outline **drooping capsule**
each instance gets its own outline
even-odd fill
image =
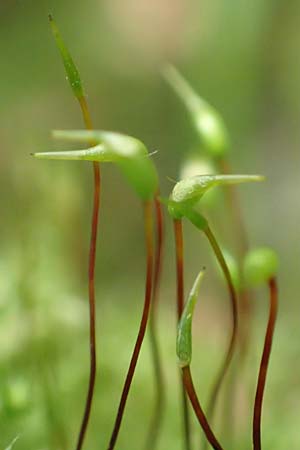
[[[263,181],[265,177],[258,175],[198,175],[179,181],[174,187],[170,197],[170,202],[169,211],[172,217],[176,219],[186,216],[186,212],[190,211],[199,201],[206,192],[211,188],[218,185],[241,184],[239,183]]]
[[[71,130],[69,131],[56,131],[53,137],[61,139],[87,143],[91,141],[98,145],[81,150],[35,153],[32,155],[38,158],[48,159],[81,160],[116,163],[130,184],[142,200],[148,200],[153,198],[158,188],[158,175],[154,164],[144,144],[138,139],[123,134],[105,131],[95,130]]]

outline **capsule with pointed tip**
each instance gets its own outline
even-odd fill
[[[192,177],[179,181],[174,187],[170,197],[169,210],[170,215],[175,219],[179,219],[187,215],[187,212],[191,211],[193,207],[197,204],[204,194],[211,188],[218,185],[238,184],[241,183],[259,181],[263,181],[265,177],[258,175],[200,175]]]
[[[63,62],[67,76],[69,82],[75,96],[79,99],[84,98],[84,92],[82,83],[79,72],[67,47],[66,46],[64,41],[54,20],[52,15],[49,15],[49,20],[53,35],[57,46],[60,52]]]
[[[195,307],[199,294],[200,285],[204,275],[204,268],[199,273],[190,292],[190,293],[177,328],[177,344],[176,348],[179,366],[182,368],[190,365],[192,357],[192,323],[193,315]]]
[[[156,169],[152,160],[144,144],[136,138],[118,133],[96,130],[79,130],[73,131],[58,131],[54,132],[54,137],[63,140],[80,142],[85,143],[92,141],[97,145],[83,150],[63,151],[56,152],[34,153],[33,156],[43,159],[82,160],[102,162],[111,162],[116,164],[120,169],[138,195],[143,200],[148,200],[153,198],[158,188],[158,177]]]
[[[165,78],[183,102],[189,112],[195,128],[206,151],[215,158],[221,158],[226,154],[229,148],[229,138],[227,130],[223,120],[219,113],[203,99],[197,94],[176,68],[171,65],[168,65],[163,72]]]
[[[263,284],[267,282],[277,274],[279,263],[278,257],[275,251],[270,248],[266,247],[261,247],[248,252],[244,260],[244,264],[243,268],[244,272],[244,277],[246,284],[250,287],[256,287]]]

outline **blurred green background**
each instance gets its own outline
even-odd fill
[[[224,117],[232,137],[231,165],[236,173],[260,173],[268,176],[265,184],[240,187],[240,196],[251,245],[271,245],[278,251],[281,259],[280,282],[280,308],[263,414],[263,449],[300,449],[299,412],[300,406],[299,231],[300,210],[298,206],[300,79],[300,5],[299,1],[255,0],[251,2],[232,0],[55,0],[0,0],[0,90],[0,206],[0,449],[4,449],[15,436],[20,436],[14,448],[22,450],[66,450],[74,447],[83,409],[88,376],[88,332],[87,265],[92,197],[92,170],[90,164],[38,161],[30,157],[30,152],[59,148],[51,139],[50,130],[83,127],[80,112],[69,87],[47,23],[47,13],[53,14],[79,67],[86,89],[96,127],[124,132],[142,139],[151,151],[158,150],[154,157],[161,177],[161,189],[164,196],[169,195],[186,152],[200,145],[184,108],[161,76],[161,68],[168,60],[175,64],[203,97],[210,101]],[[103,171],[103,191],[97,265],[97,294],[98,376],[93,411],[85,449],[104,449],[110,435],[122,386],[138,328],[144,289],[144,245],[141,206],[115,168],[104,166]],[[199,268],[205,264],[208,269],[195,325],[193,370],[200,398],[206,401],[208,389],[222,357],[228,330],[228,298],[205,239],[190,226],[186,224],[186,288],[190,287]],[[182,449],[178,383],[175,350],[175,271],[172,230],[167,216],[166,245],[159,324],[167,386],[167,405],[158,449]],[[153,378],[148,341],[146,337],[117,446],[124,450],[143,448],[153,405]],[[235,421],[237,449],[249,449],[251,445],[251,419],[255,385],[267,313],[266,291],[262,290],[255,300],[254,336],[246,370],[242,377]],[[217,236],[229,247],[234,244],[228,214],[222,198],[213,216]],[[193,438],[197,449],[200,434],[194,422]],[[222,435],[221,416],[216,430]]]

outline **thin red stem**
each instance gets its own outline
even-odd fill
[[[190,367],[186,366],[186,367],[182,368],[183,380],[186,391],[187,392],[195,413],[199,422],[199,423],[203,430],[210,445],[216,450],[224,450],[220,444],[214,434],[210,426],[202,409],[196,392],[194,386],[191,374]]]
[[[154,270],[153,292],[152,299],[152,304],[149,323],[150,339],[154,372],[156,387],[156,397],[153,415],[151,420],[148,434],[146,442],[146,449],[151,450],[155,449],[162,420],[165,400],[165,389],[162,365],[158,339],[157,336],[157,322],[158,302],[161,274],[163,254],[162,252],[163,248],[164,236],[163,215],[160,201],[157,194],[154,200],[156,223],[156,244]]]
[[[144,206],[145,224],[145,234],[146,244],[147,260],[146,275],[145,296],[142,317],[138,334],[125,382],[123,389],[113,430],[108,448],[108,450],[112,450],[114,448],[119,432],[130,388],[134,374],[141,348],[144,338],[148,320],[150,310],[152,293],[152,283],[153,261],[153,230],[152,207],[152,201],[146,201]]]
[[[237,300],[237,296],[226,261],[213,233],[208,226],[204,231],[211,245],[217,259],[224,274],[227,283],[230,296],[231,304],[232,328],[230,339],[227,351],[213,387],[209,402],[207,415],[212,421],[216,406],[216,402],[221,386],[230,366],[233,356],[238,334],[238,321]]]
[[[184,303],[184,255],[182,221],[183,220],[174,220],[173,224],[174,226],[176,257],[177,286],[177,319],[179,323],[183,311]],[[182,401],[183,419],[184,430],[185,448],[187,450],[191,450],[190,422],[190,417],[187,398],[186,392],[184,387],[184,383],[182,377],[181,378]]]
[[[278,306],[278,289],[275,277],[269,280],[270,301],[269,316],[265,337],[263,352],[260,365],[257,387],[255,399],[253,422],[253,446],[254,450],[261,450],[261,420],[263,399],[265,387],[267,373],[271,351]]]
[[[89,281],[89,311],[90,333],[90,369],[88,390],[86,400],[84,412],[81,425],[77,443],[76,450],[81,450],[84,440],[89,421],[93,398],[96,375],[96,319],[95,296],[95,272],[96,252],[97,242],[98,224],[100,204],[101,180],[99,163],[95,162],[93,164],[94,180],[94,188],[93,207],[90,244],[88,277]],[[79,100],[82,111],[85,124],[87,129],[92,129],[92,122],[85,97]]]

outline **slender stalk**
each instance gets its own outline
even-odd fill
[[[95,296],[95,271],[96,251],[100,202],[101,180],[99,163],[95,162],[93,164],[94,180],[94,187],[93,206],[90,243],[88,276],[89,282],[89,311],[90,333],[90,369],[88,390],[86,400],[84,412],[76,447],[76,450],[81,450],[84,440],[90,416],[94,392],[94,389],[96,377],[96,319]],[[85,124],[87,129],[92,129],[92,122],[87,103],[85,97],[80,97],[79,100]]]
[[[162,253],[164,237],[163,220],[163,215],[161,205],[157,195],[154,200],[156,223],[156,246],[154,270],[153,292],[152,299],[152,304],[149,323],[150,339],[154,372],[156,387],[156,396],[154,410],[150,425],[145,448],[148,450],[154,450],[156,446],[160,428],[161,426],[165,400],[165,389],[162,365],[159,344],[157,337],[157,317],[158,301],[162,263]]]
[[[184,266],[183,247],[183,241],[182,220],[173,220],[175,238],[176,256],[177,287],[177,319],[179,323],[183,310],[184,306],[184,275],[183,270]],[[184,433],[185,450],[191,450],[191,440],[190,421],[190,417],[187,398],[186,391],[185,391],[183,378],[181,375],[182,404]]]
[[[225,357],[213,386],[209,402],[207,415],[212,422],[216,407],[216,402],[220,389],[220,388],[227,373],[233,356],[238,334],[238,322],[237,301],[237,297],[228,267],[221,250],[211,229],[208,226],[203,230],[208,239],[224,274],[228,286],[231,302],[232,328],[229,344]]]
[[[199,402],[194,386],[189,365],[182,368],[183,381],[186,391],[187,392],[195,413],[199,422],[199,423],[203,430],[210,445],[216,450],[224,450],[220,444],[214,434],[208,422]]]
[[[270,300],[269,315],[264,344],[263,352],[260,365],[254,408],[253,423],[253,446],[254,450],[261,450],[261,424],[262,406],[269,360],[271,351],[278,306],[278,291],[276,278],[272,277],[269,281]]]
[[[141,322],[136,342],[125,381],[113,430],[109,443],[108,450],[114,449],[119,432],[128,396],[138,359],[144,338],[148,320],[150,310],[152,293],[152,283],[153,261],[153,231],[152,208],[152,201],[146,201],[144,205],[145,229],[146,250],[147,254],[146,273],[145,298]]]

